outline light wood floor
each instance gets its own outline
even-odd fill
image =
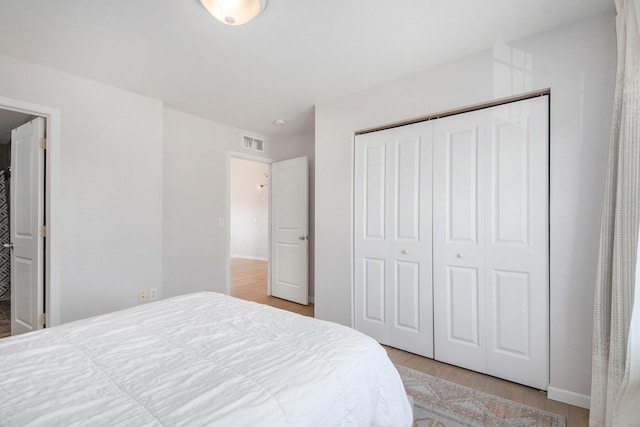
[[[232,258],[230,263],[231,269],[231,295],[235,297],[268,305],[314,318],[314,305],[310,304],[306,306],[267,295],[267,262],[237,258]]]
[[[524,386],[450,365],[390,347],[384,347],[393,363],[399,364],[439,378],[547,411],[566,416],[568,427],[588,426],[588,410],[547,399],[546,393]],[[257,261],[241,259],[231,259],[231,295],[243,299],[254,301],[301,314],[313,317],[314,313],[314,305],[305,306],[272,297],[266,295],[267,283],[267,263],[263,261]]]
[[[3,338],[11,336],[11,325],[10,321],[11,315],[11,309],[10,300],[0,301],[0,339]]]

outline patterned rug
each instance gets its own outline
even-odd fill
[[[413,401],[414,419],[414,427],[421,427],[493,426],[508,427],[514,426],[522,427],[534,426],[545,427],[565,427],[566,422],[563,416],[544,411],[446,381],[396,364],[404,384],[407,393]]]

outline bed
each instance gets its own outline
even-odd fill
[[[176,297],[23,335],[0,340],[0,426],[42,425],[139,426],[179,425],[264,426],[399,426],[412,424],[412,411],[399,376],[383,349],[372,339],[349,328],[212,292],[205,292]]]

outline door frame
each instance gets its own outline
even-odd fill
[[[230,241],[231,237],[230,222],[230,214],[231,204],[230,200],[231,194],[231,159],[236,159],[247,160],[255,162],[267,164],[269,172],[268,184],[271,184],[271,164],[274,163],[274,160],[267,158],[230,150],[226,152],[226,174],[225,187],[226,199],[225,222],[226,249],[225,266],[225,293],[229,296],[231,292],[230,255]],[[267,266],[268,270],[267,275],[267,295],[271,296],[271,242],[272,238],[271,231],[271,185],[268,185],[268,261]]]
[[[47,144],[45,160],[45,223],[47,227],[44,260],[44,284],[45,300],[44,305],[46,316],[46,327],[56,326],[60,323],[59,276],[59,268],[57,255],[59,242],[57,238],[57,198],[59,193],[60,173],[58,168],[60,153],[60,135],[61,111],[56,108],[0,96],[0,109],[9,110],[42,117],[46,119],[46,136]]]

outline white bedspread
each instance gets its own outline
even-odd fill
[[[103,426],[213,425],[226,426],[399,426],[412,424],[412,412],[399,376],[383,349],[372,339],[352,329],[214,293],[198,293],[173,298],[0,341],[0,426],[70,426],[74,425]]]

